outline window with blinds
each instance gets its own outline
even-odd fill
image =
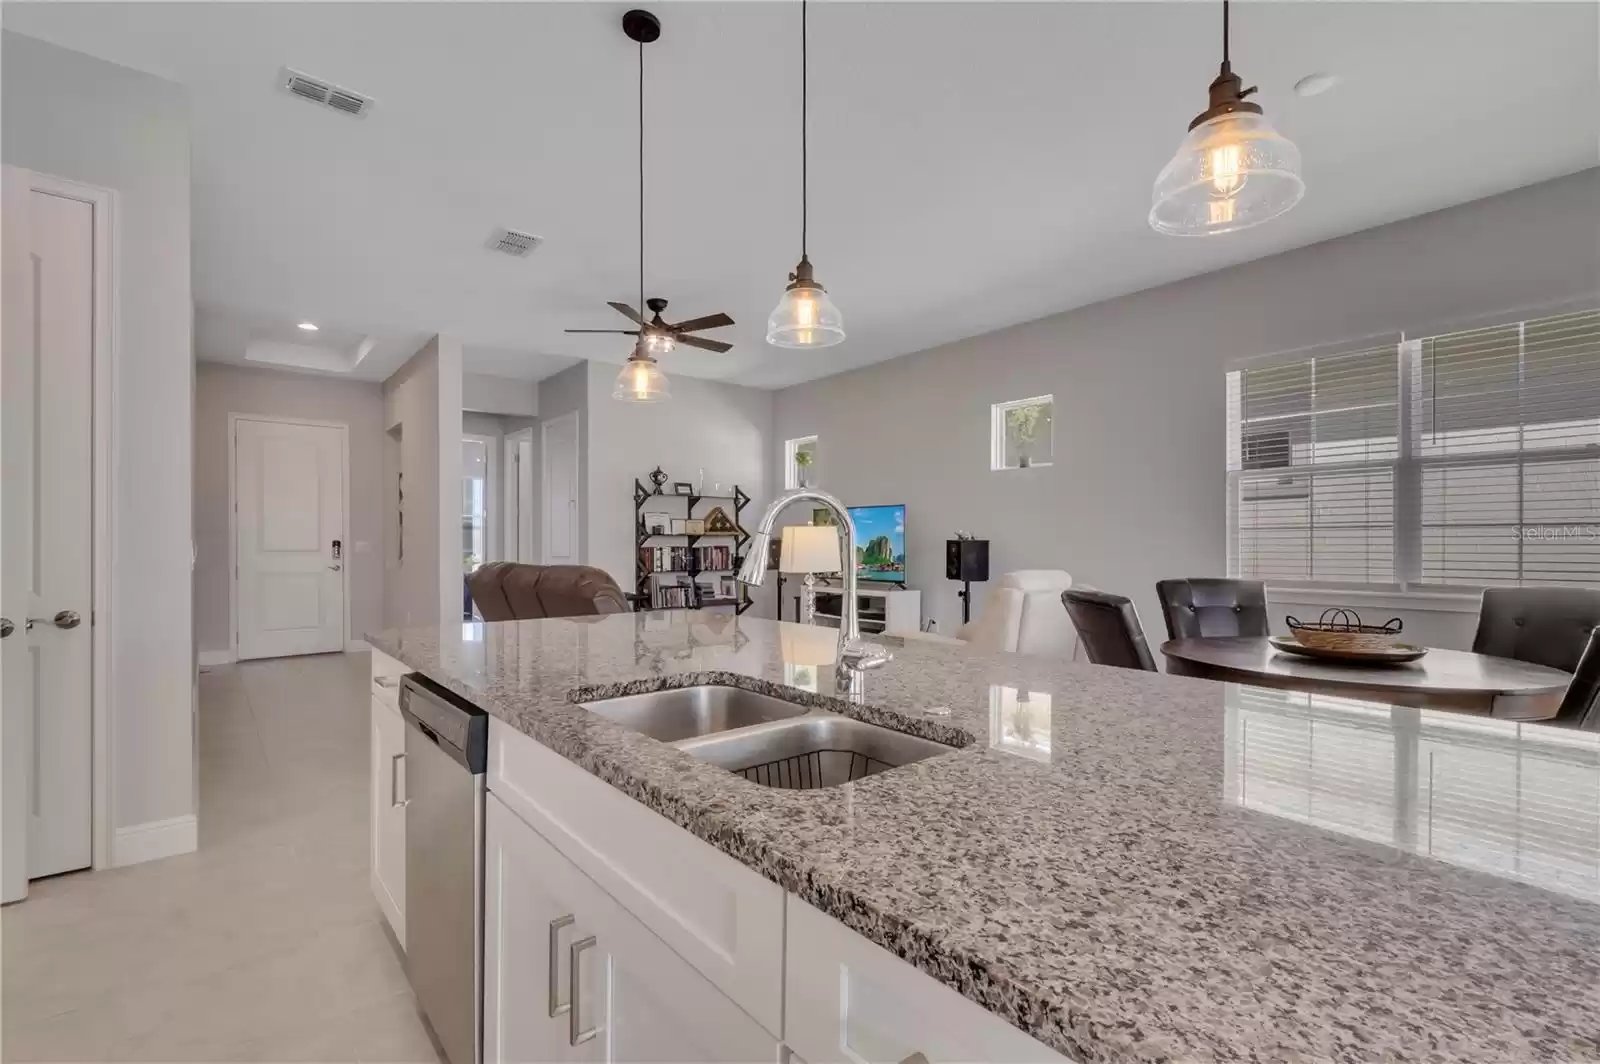
[[[1566,314],[1265,364],[1228,373],[1229,566],[1234,575],[1281,585],[1466,588],[1527,584],[1600,584],[1600,309]]]
[[[1274,583],[1324,583],[1386,585],[1395,583],[1395,469],[1399,454],[1399,378],[1394,344],[1234,372],[1229,375],[1230,473],[1230,513],[1234,537],[1231,567],[1237,576]]]

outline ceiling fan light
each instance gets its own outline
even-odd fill
[[[1299,148],[1276,132],[1264,116],[1251,110],[1240,110],[1216,115],[1194,126],[1155,182],[1149,223],[1156,231],[1172,235],[1207,236],[1244,229],[1274,219],[1291,209],[1305,195]]]
[[[677,345],[675,339],[670,333],[653,330],[646,330],[641,338],[645,352],[652,357],[659,357],[671,353]]]
[[[612,395],[613,399],[636,403],[652,403],[669,399],[670,395],[667,376],[662,372],[654,358],[643,352],[641,344],[628,359],[617,376]]]

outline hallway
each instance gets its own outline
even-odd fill
[[[368,887],[367,778],[369,713],[366,653],[262,661],[209,669],[199,677],[199,852],[103,873],[80,873],[34,883],[28,901],[6,908],[3,915],[4,1059],[8,1061],[353,1061],[433,1062],[436,1058]]]

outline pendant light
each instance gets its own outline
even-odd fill
[[[634,348],[615,380],[612,397],[617,400],[639,403],[659,402],[670,398],[668,380],[656,361],[655,355],[668,353],[673,345],[672,338],[642,327]],[[660,22],[654,15],[642,10],[630,10],[622,18],[624,33],[638,44],[639,186],[639,308],[644,308],[645,218],[644,70],[643,56],[644,45],[660,38]]]
[[[1229,51],[1229,0],[1223,0],[1223,57],[1219,74],[1209,87],[1210,106],[1191,122],[1188,135],[1155,182],[1149,224],[1160,233],[1189,236],[1213,235],[1251,227],[1280,216],[1298,203],[1305,191],[1298,147],[1275,131],[1258,105],[1245,99],[1257,88],[1242,89],[1242,80],[1231,71]]]
[[[781,299],[768,320],[767,341],[773,345],[786,348],[820,348],[838,344],[845,339],[841,316],[822,285],[815,280],[812,266],[807,255],[808,201],[808,97],[807,0],[802,1],[802,256]]]

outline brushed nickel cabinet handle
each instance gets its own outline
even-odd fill
[[[560,1003],[558,990],[559,980],[560,931],[574,923],[575,917],[571,914],[549,921],[548,982],[548,1013],[550,1018],[554,1018],[569,1011],[571,1007],[570,998],[567,1003]]]
[[[592,935],[574,942],[570,947],[569,994],[570,1002],[569,1025],[569,1045],[575,1047],[593,1039],[599,1033],[599,1026],[592,1027],[585,1031],[581,1029],[581,953],[597,945],[597,938]]]
[[[391,807],[406,807],[409,803],[409,798],[400,799],[398,781],[399,769],[406,756],[403,752],[391,755],[391,770],[390,777]]]

